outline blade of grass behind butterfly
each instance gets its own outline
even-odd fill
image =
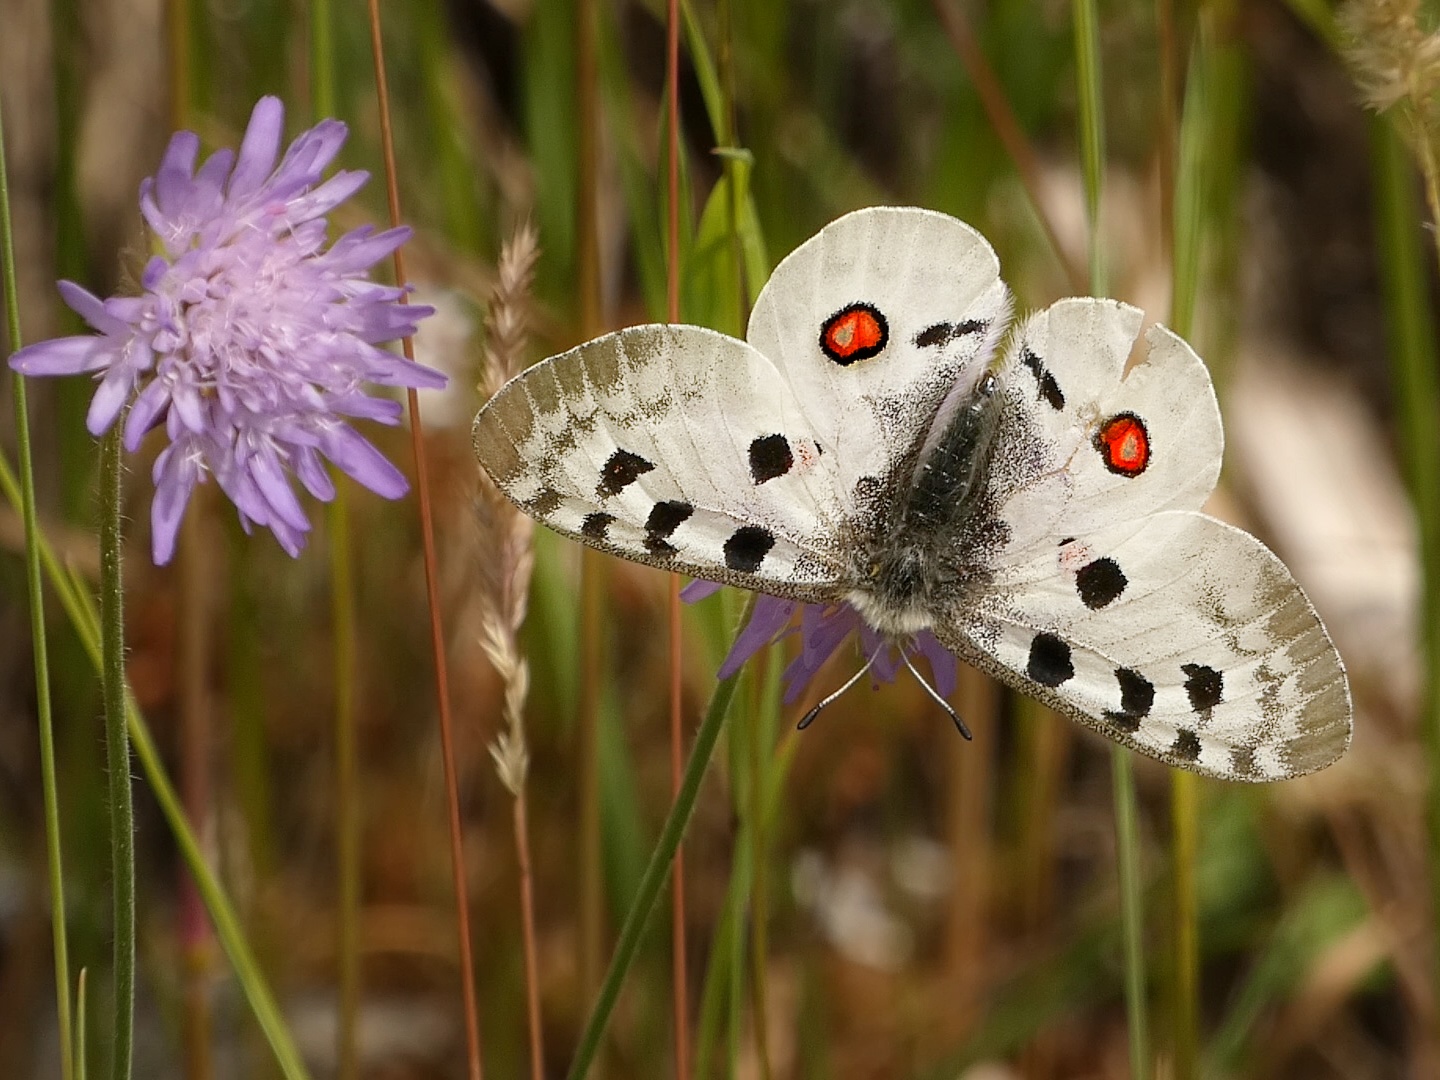
[[[1435,421],[1440,412],[1440,376],[1434,315],[1429,302],[1429,279],[1420,221],[1433,231],[1435,222],[1426,222],[1416,196],[1413,161],[1402,137],[1388,116],[1371,120],[1371,155],[1376,184],[1376,209],[1387,344],[1396,398],[1402,462],[1414,504],[1420,539],[1422,594],[1420,598],[1422,655],[1421,732],[1429,769],[1426,815],[1432,918],[1440,920],[1440,432]],[[1440,986],[1440,971],[1432,966],[1432,974]]]
[[[774,739],[780,716],[779,689],[784,660],[784,647],[776,644],[764,651],[764,677],[749,684],[761,705],[755,711],[761,756],[758,787],[752,788],[748,799],[736,798],[740,818],[726,898],[710,949],[710,961],[702,991],[695,1060],[697,1080],[706,1080],[711,1074],[722,1022],[728,1020],[732,1049],[735,1035],[743,1028],[743,1002],[736,1003],[732,989],[745,970],[745,928],[748,921],[754,934],[759,934],[763,915],[756,893],[757,875],[763,875],[769,837],[774,837],[785,782],[798,742],[793,732],[776,747]],[[740,762],[735,771],[757,772]],[[754,1009],[762,1008],[761,994],[755,994]],[[734,1075],[733,1051],[730,1072],[725,1075]]]
[[[24,562],[36,698],[36,714],[51,925],[61,1080],[70,1080],[74,1071],[72,1032],[69,995],[70,966],[64,891],[64,870],[51,689],[44,597],[38,546],[39,536],[26,377],[10,372],[21,488],[21,512],[25,537]],[[19,351],[23,342],[3,122],[0,122],[0,285],[6,313],[8,352]]]
[[[634,960],[656,902],[670,870],[676,850],[688,825],[699,790],[734,694],[738,675],[717,682],[709,704],[695,736],[679,794],[674,801],[625,920],[600,992],[588,1018],[567,1076],[572,1080],[586,1076],[604,1035],[626,976]],[[741,617],[746,619],[753,608],[753,596]]]
[[[521,33],[524,134],[537,184],[535,194],[536,222],[544,244],[536,280],[538,292],[560,312],[573,311],[579,188],[579,122],[577,118],[577,10],[585,7],[566,0],[535,0]]]
[[[1312,878],[1290,904],[1249,966],[1249,971],[1237,992],[1232,994],[1230,1008],[1207,1048],[1204,1074],[1210,1076],[1250,1076],[1270,1074],[1278,1063],[1266,1060],[1264,1047],[1256,1044],[1257,1021],[1267,1008],[1290,999],[1328,954],[1362,928],[1368,914],[1368,903],[1351,879],[1340,874],[1326,874]],[[1377,935],[1370,965],[1351,972],[1358,981],[1383,962]],[[1327,989],[1326,998],[1330,1001],[1344,1000],[1338,987]]]
[[[651,313],[663,313],[666,303],[665,243],[661,226],[662,218],[655,212],[659,197],[656,184],[642,158],[639,134],[640,124],[633,85],[609,6],[604,6],[597,28],[597,65],[607,132],[613,141],[619,172],[621,191],[625,202],[630,244],[645,310]]]
[[[1117,864],[1123,932],[1130,1074],[1134,1080],[1144,1080],[1151,1075],[1147,990],[1143,946],[1144,915],[1133,764],[1129,751],[1117,745],[1111,748],[1113,794],[1115,809]],[[1073,11],[1078,91],[1079,137],[1089,233],[1091,287],[1102,296],[1108,291],[1099,217],[1103,183],[1105,145],[1098,18],[1094,0],[1074,0]]]
[[[1171,804],[1172,936],[1170,998],[1173,1069],[1176,1080],[1191,1080],[1197,1074],[1199,1034],[1199,939],[1195,874],[1199,835],[1200,778],[1192,773],[1175,769],[1171,774]],[[1193,41],[1178,132],[1177,160],[1173,198],[1172,297],[1169,325],[1177,334],[1188,339],[1193,336],[1201,266],[1202,221],[1208,168],[1205,153],[1210,122],[1209,83],[1207,35],[1203,27]]]
[[[463,83],[459,71],[462,61],[456,51],[445,4],[420,4],[410,9],[417,42],[418,77],[423,103],[411,120],[420,127],[431,157],[412,179],[428,184],[439,209],[432,214],[431,223],[441,228],[447,249],[476,256],[495,249],[491,224],[496,218],[491,177],[477,158],[484,148],[472,148],[460,96]]]

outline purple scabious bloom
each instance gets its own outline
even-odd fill
[[[760,593],[748,621],[737,636],[716,677],[723,679],[733,675],[756,653],[773,642],[797,631],[802,635],[800,651],[783,672],[785,704],[793,704],[833,654],[854,633],[866,660],[873,659],[870,670],[875,684],[892,682],[904,664],[900,649],[904,647],[910,655],[921,654],[927,659],[939,696],[949,698],[956,688],[958,660],[927,629],[914,634],[907,643],[895,643],[870,626],[850,604],[807,604]],[[691,603],[711,595],[722,587],[718,583],[697,579],[682,589],[682,598]],[[798,628],[791,624],[797,610],[800,615]]]
[[[142,272],[140,295],[100,299],[72,281],[59,282],[62,299],[98,333],[37,343],[12,355],[9,365],[25,375],[95,374],[99,384],[88,411],[87,429],[98,437],[113,426],[133,398],[122,432],[125,448],[134,452],[148,431],[163,423],[168,441],[153,468],[152,551],[157,565],[173,556],[180,522],[194,486],[212,476],[237,509],[243,525],[268,527],[288,554],[299,553],[311,524],[291,483],[294,477],[313,497],[329,501],[336,492],[322,457],[371,491],[393,500],[409,490],[404,475],[348,423],[357,418],[393,425],[402,417],[399,402],[367,396],[362,384],[442,388],[445,375],[378,348],[379,344],[410,335],[433,308],[401,303],[409,290],[369,281],[368,269],[407,240],[410,229],[357,228],[327,246],[327,214],[368,181],[365,172],[341,171],[321,179],[347,138],[345,124],[328,119],[296,137],[276,166],[283,131],[284,105],[272,96],[255,105],[239,153],[220,149],[196,169],[200,138],[190,131],[174,134],[156,174],[140,185],[140,209],[160,248]]]

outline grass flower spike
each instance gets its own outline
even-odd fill
[[[242,525],[268,527],[288,554],[298,555],[310,526],[290,478],[323,501],[335,494],[322,457],[376,494],[396,499],[409,489],[401,472],[349,424],[355,418],[398,424],[402,405],[364,393],[363,383],[437,389],[446,377],[377,347],[411,333],[432,308],[401,303],[408,290],[370,282],[367,270],[409,238],[410,229],[356,228],[327,247],[327,213],[355,193],[369,178],[365,172],[341,171],[321,181],[346,139],[346,125],[328,119],[296,137],[276,166],[283,129],[283,104],[268,96],[255,105],[240,151],[218,150],[196,169],[200,138],[190,131],[173,135],[158,172],[140,185],[140,208],[161,249],[144,268],[140,295],[101,300],[73,282],[60,282],[61,296],[98,334],[39,342],[12,355],[10,365],[25,375],[95,374],[99,381],[86,424],[96,437],[113,427],[133,398],[123,429],[124,446],[133,452],[149,430],[163,423],[169,443],[155,460],[151,547],[156,564],[169,562],[186,505],[195,486],[211,474],[240,513]]]

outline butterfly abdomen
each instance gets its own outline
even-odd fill
[[[884,510],[873,542],[866,546],[857,573],[866,595],[858,606],[881,629],[905,634],[930,625],[939,613],[950,609],[968,588],[988,579],[989,561],[985,555],[1003,541],[1004,524],[986,506],[986,484],[1002,412],[996,381],[987,375],[960,405],[948,414],[943,430],[915,464],[909,481],[893,485],[895,494]]]

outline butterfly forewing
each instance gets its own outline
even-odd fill
[[[748,324],[747,341],[775,363],[816,438],[836,457],[835,474],[851,508],[854,494],[877,481],[893,482],[893,473],[914,455],[946,397],[966,393],[982,375],[1010,317],[1011,303],[993,248],[977,231],[953,218],[924,210],[882,207],[856,211],[832,223],[784,259],[760,293]]]
[[[769,360],[744,343],[708,330],[686,326],[642,326],[610,334],[546,361],[508,382],[477,416],[473,431],[476,455],[502,490],[522,508],[563,534],[631,559],[695,575],[805,599],[827,599],[841,581],[843,563],[839,547],[841,500],[828,458],[812,438],[790,392]]]

